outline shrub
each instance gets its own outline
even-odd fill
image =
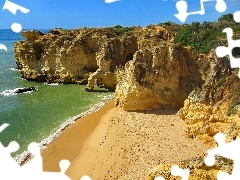
[[[114,33],[119,36],[122,36],[127,32],[131,31],[135,28],[131,27],[122,27],[121,25],[117,25],[113,27]]]
[[[231,27],[235,33],[234,38],[236,39],[240,34],[240,27],[238,23],[234,22],[232,14],[228,14],[220,17],[218,22],[203,22],[202,24],[198,22],[194,22],[188,26],[184,25],[175,37],[174,42],[182,44],[184,46],[189,46],[193,48],[196,52],[206,54],[210,52],[219,42],[227,39],[226,34],[222,32],[223,29],[227,27]]]

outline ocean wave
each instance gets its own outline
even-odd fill
[[[46,82],[43,84],[53,86],[62,85],[62,83],[48,83]]]
[[[90,109],[75,116],[67,118],[65,122],[61,123],[48,137],[44,139],[40,142],[37,144],[39,145],[41,149],[45,149],[49,143],[50,143],[56,138],[60,135],[63,130],[70,126],[74,123],[80,118],[88,115],[99,110],[100,108],[106,104],[108,100],[109,100],[114,96],[108,96],[108,98],[104,98],[106,99],[102,102],[100,102],[98,103],[93,105]],[[24,151],[24,152],[20,154],[15,156],[14,158],[19,164],[23,164],[28,159],[31,157],[33,157],[33,154],[29,151]]]
[[[11,96],[13,96],[18,94],[20,94],[15,92],[20,88],[23,88],[21,87],[20,87],[18,88],[17,88],[10,90],[5,90],[0,93],[2,95],[6,97]],[[27,92],[29,94],[33,92],[34,91],[29,91],[25,92],[22,92],[26,94]]]
[[[1,95],[6,96],[10,96],[17,95],[17,93],[15,93],[18,88],[11,90],[5,90],[0,93]]]
[[[21,71],[19,69],[13,68],[9,68],[9,70],[14,71]]]

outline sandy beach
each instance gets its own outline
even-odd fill
[[[182,120],[176,115],[177,111],[173,109],[141,112],[127,112],[118,107],[113,107],[113,100],[110,100],[99,110],[79,119],[72,125],[68,127],[41,152],[43,157],[43,167],[45,171],[60,171],[58,163],[63,159],[71,160],[71,164],[66,173],[72,180],[78,180],[84,175],[90,176],[93,180],[124,179],[146,179],[150,169],[162,163],[176,162],[193,157],[201,156],[210,148],[197,140],[189,139],[184,136],[184,131],[186,126]]]

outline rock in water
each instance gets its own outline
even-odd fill
[[[22,93],[31,91],[35,91],[37,89],[34,87],[27,87],[25,88],[19,88],[14,92],[17,93]]]

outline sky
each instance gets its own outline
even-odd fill
[[[146,26],[152,24],[156,24],[171,21],[175,23],[182,24],[174,15],[178,13],[176,6],[176,2],[179,0],[121,0],[107,4],[104,0],[8,0],[14,3],[24,7],[30,10],[30,12],[25,14],[19,11],[15,15],[7,10],[0,11],[0,29],[10,29],[12,23],[20,23],[24,29],[52,29],[56,27],[60,27],[64,29],[72,29],[86,27],[102,27],[119,25],[126,26]],[[216,11],[215,7],[217,0],[212,0],[212,2],[204,2],[205,11],[205,15],[192,15],[188,17],[185,23],[191,23],[195,21],[203,22],[204,21],[217,21],[218,18],[224,14],[233,13],[236,11],[240,10],[240,0],[221,0],[226,2],[227,6],[227,9],[223,14]],[[188,12],[191,12],[200,10],[200,0],[185,0],[188,4]],[[4,7],[5,0],[0,0],[0,7]]]

